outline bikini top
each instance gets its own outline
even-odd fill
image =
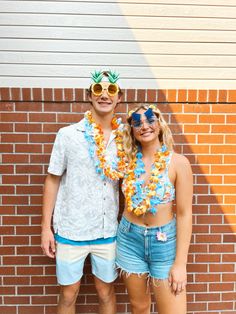
[[[155,201],[155,205],[168,203],[174,200],[175,198],[175,188],[173,184],[171,182],[169,178],[168,172],[171,159],[173,152],[170,152],[170,154],[164,158],[166,158],[166,166],[164,171],[159,174],[158,175],[158,181],[156,189],[156,193],[154,203]],[[122,184],[122,190],[124,193],[125,187],[125,177]],[[145,186],[143,189],[145,190]]]

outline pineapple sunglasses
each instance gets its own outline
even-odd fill
[[[118,94],[119,90],[119,86],[115,83],[104,84],[102,83],[94,83],[93,85],[92,83],[91,89],[92,93],[96,96],[101,96],[105,90],[106,92],[107,90],[108,95],[112,97],[113,97]]]

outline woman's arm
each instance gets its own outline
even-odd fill
[[[193,178],[190,164],[187,158],[181,155],[175,154],[174,166],[176,173],[176,207],[177,229],[177,233],[176,256],[175,261],[170,273],[169,279],[169,283],[171,284],[173,292],[177,294],[182,291],[185,287],[187,280],[186,268],[188,252],[191,238],[192,228],[192,208],[193,186]]]
[[[55,256],[55,242],[53,233],[51,229],[51,224],[52,216],[56,200],[58,190],[60,183],[61,177],[56,175],[48,174],[45,181],[44,187],[43,200],[42,217],[41,228],[42,226],[41,241],[41,247],[45,255],[50,256],[48,257],[54,258]]]

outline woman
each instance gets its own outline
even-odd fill
[[[125,198],[125,210],[119,226],[117,237],[117,264],[121,271],[129,296],[133,314],[145,314],[150,313],[151,299],[148,284],[152,282],[152,287],[159,314],[186,314],[186,264],[191,235],[192,215],[192,174],[190,164],[186,158],[172,151],[173,141],[171,132],[159,110],[152,105],[148,107],[141,105],[129,113],[127,129],[125,133],[125,148],[130,159],[130,163],[122,187]],[[176,198],[176,214],[173,213],[172,203]]]

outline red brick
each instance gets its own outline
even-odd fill
[[[2,196],[2,204],[12,204],[14,205],[19,204],[17,205],[22,204],[28,204],[28,196],[16,196],[10,195],[12,196]]]
[[[225,103],[227,100],[227,90],[219,90],[219,97],[218,101],[222,103]]]
[[[10,102],[3,102],[1,103],[0,104],[0,110],[3,111],[14,111],[14,103]]]
[[[18,295],[32,295],[36,294],[43,295],[43,286],[20,286],[22,287],[18,287],[17,292]]]
[[[74,113],[70,114],[69,113],[67,114],[58,114],[57,119],[57,120],[60,124],[61,122],[64,123],[76,123],[81,120],[81,119],[83,116],[84,115],[80,115],[76,113],[72,114]]]
[[[76,101],[85,101],[86,99],[85,94],[83,89],[80,89],[76,88],[75,91],[75,97]]]
[[[16,103],[16,111],[34,112],[41,112],[42,110],[42,103],[40,102],[19,102],[21,103]]]
[[[139,102],[145,102],[146,98],[146,90],[144,89],[141,89],[137,90],[137,98]],[[159,94],[159,91],[158,92]]]
[[[3,281],[4,285],[29,285],[30,281],[30,278],[25,276],[26,277],[20,276],[15,276],[13,277],[7,277],[3,278]]]
[[[3,112],[5,113],[1,113],[1,118],[2,122],[26,122],[27,120],[27,114],[25,113],[9,113],[9,112],[7,113]]]
[[[37,101],[42,101],[42,89],[40,88],[33,88],[32,91],[33,96],[33,100],[34,102]]]
[[[3,256],[3,264],[6,265],[25,265],[29,264],[29,257],[27,256]]]
[[[16,173],[40,173],[41,175],[42,171],[42,166],[40,165],[17,165],[16,168]]]
[[[13,123],[1,123],[0,126],[0,132],[13,132],[13,125],[14,127]]]
[[[29,142],[32,143],[53,143],[55,139],[55,135],[53,134],[30,134],[29,137]]]
[[[86,111],[91,109],[91,105],[88,103],[74,103],[70,104],[72,105],[72,112],[78,113],[83,113],[86,112]],[[80,114],[82,115],[78,116],[79,120],[78,121],[82,119],[83,115],[84,114]],[[118,105],[118,109],[121,106],[123,106],[123,103],[122,105]]]
[[[41,230],[42,229],[38,226],[16,226],[16,233],[19,235],[33,235],[38,234],[36,235],[40,234]]]
[[[64,100],[67,101],[74,101],[74,90],[71,88],[65,88],[64,91]]]
[[[198,93],[198,102],[203,103],[207,102],[208,91],[206,90],[199,90]]]
[[[15,306],[11,306],[7,305],[9,306],[0,306],[0,307],[2,314],[16,314],[17,312],[17,307]]]
[[[2,185],[0,187],[0,194],[14,194],[14,190],[15,190],[14,186],[12,186],[4,185],[6,186]]]
[[[13,144],[0,144],[0,149],[1,153],[13,152]]]
[[[2,134],[1,139],[3,144],[4,143],[18,143],[22,142],[24,143],[28,141],[28,137],[27,134]]]
[[[17,154],[3,154],[2,157],[2,162],[5,163],[15,164],[22,163],[28,163],[29,159],[27,155]]]
[[[34,306],[30,305],[28,306],[20,306],[18,310],[18,314],[40,314],[44,313],[44,307],[42,306]],[[56,312],[52,313],[53,314]]]
[[[157,102],[163,103],[167,102],[167,90],[166,90],[161,89],[157,90]]]
[[[231,113],[235,114],[236,110],[236,104],[214,104],[212,107],[212,113],[221,113],[225,114],[227,113]]]
[[[44,101],[53,101],[53,90],[50,88],[45,88],[41,91],[43,92],[43,97]]]
[[[11,93],[13,102],[14,101],[19,101],[23,100],[21,98],[21,89],[19,88],[11,88]]]
[[[234,102],[235,104],[236,100],[236,90],[229,90],[228,93],[228,101],[230,102]]]
[[[186,102],[187,100],[187,90],[180,90],[182,89],[178,90],[178,95],[177,93],[178,101],[179,102]]]
[[[38,194],[42,195],[42,186],[25,185],[21,185],[23,186],[17,186],[16,189],[17,194],[21,194],[21,195],[25,194],[29,195],[27,194]]]
[[[36,154],[38,155],[30,155],[30,163],[37,163],[42,164],[42,163],[46,164],[44,163],[48,164],[50,159],[50,155],[42,155]]]
[[[42,153],[42,145],[40,144],[35,144],[31,143],[33,144],[17,144],[15,145],[15,149],[17,153]]]
[[[209,285],[210,291],[232,291],[234,287],[233,288],[233,283],[210,283]]]
[[[61,101],[59,102],[63,101],[63,89],[59,88],[55,88],[54,90],[53,88],[54,97],[54,101]]]
[[[22,91],[22,100],[25,101],[30,101],[32,100],[31,93],[31,89],[29,88],[23,88]]]
[[[3,244],[6,245],[24,245],[29,244],[29,237],[15,235],[13,236],[4,236],[3,239]]]
[[[227,272],[233,272],[234,270],[234,264],[210,264],[209,267],[209,271],[212,272],[218,272],[222,273]]]
[[[216,90],[209,90],[208,101],[211,103],[217,102],[218,98],[218,91]]]
[[[56,114],[52,113],[30,113],[29,116],[29,121],[32,122],[56,122]]]
[[[3,100],[6,101],[11,100],[10,97],[10,89],[8,88],[2,87],[4,88],[0,88],[0,98],[3,102]]]
[[[70,104],[68,103],[45,103],[44,106],[44,112],[55,112],[53,113],[60,112],[70,112]],[[48,113],[47,115],[44,117],[47,117]],[[47,120],[48,119],[44,120],[47,121]],[[51,121],[50,119],[49,121]]]
[[[229,309],[233,310],[234,303],[232,302],[221,302],[223,301],[220,302],[208,303],[208,309],[211,310],[225,310]]]
[[[134,89],[130,89],[127,91],[127,95],[126,99],[127,97],[126,101],[128,102],[131,102],[136,101],[135,94],[136,96],[136,90]],[[76,96],[76,100],[78,101],[78,99]]]
[[[210,123],[212,124],[225,123],[225,118],[227,118],[223,115],[200,115],[199,118],[199,122],[202,123]]]
[[[15,124],[15,131],[18,132],[24,132],[29,133],[34,132],[32,133],[37,132],[42,132],[42,126],[41,124],[29,123],[25,124],[21,123],[17,124]]]

